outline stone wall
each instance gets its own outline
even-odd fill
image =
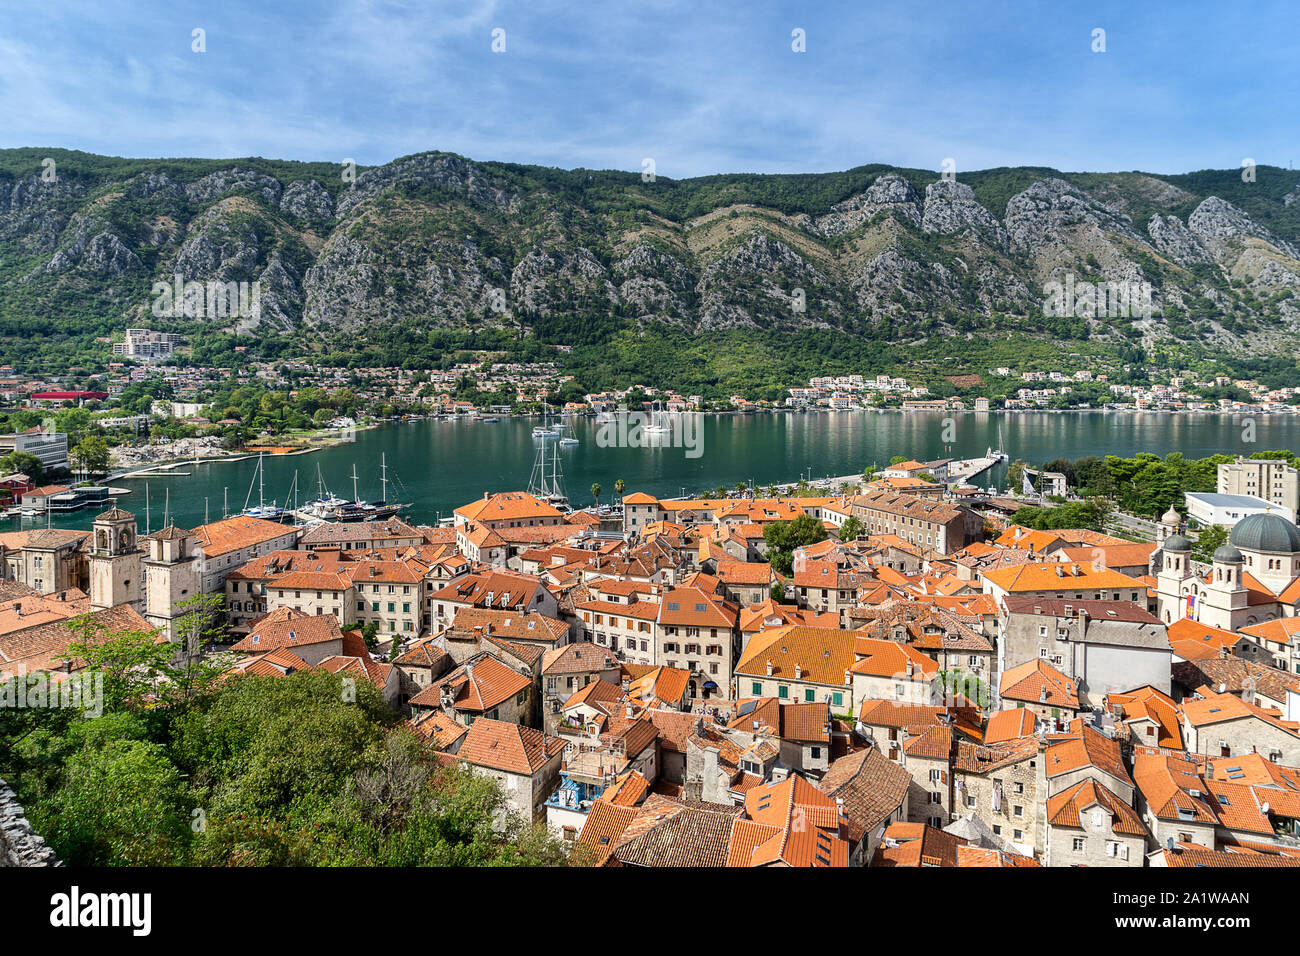
[[[58,866],[59,862],[52,851],[40,836],[34,833],[14,792],[4,781],[0,779],[0,866]]]

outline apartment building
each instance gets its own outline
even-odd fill
[[[1248,459],[1239,456],[1236,461],[1218,464],[1216,490],[1220,494],[1253,496],[1264,499],[1286,510],[1293,515],[1300,511],[1300,471],[1285,461],[1262,459]]]

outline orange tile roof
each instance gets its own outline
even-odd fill
[[[890,640],[876,639],[859,636],[855,638],[854,647],[855,661],[851,668],[853,673],[880,677],[901,679],[905,676],[915,680],[930,679],[938,673],[939,667],[938,662],[909,645]]]
[[[701,627],[734,628],[738,620],[738,610],[735,605],[694,587],[678,587],[665,592],[661,599],[658,621],[661,625],[671,625]]]
[[[473,607],[461,607],[456,609],[452,625],[453,630],[458,632],[473,633],[476,628],[483,628],[483,632],[492,636],[517,641],[537,642],[553,645],[567,634],[569,627],[567,623],[544,615],[536,611],[524,612]]]
[[[1045,751],[1045,773],[1048,778],[1090,767],[1103,771],[1119,781],[1131,784],[1132,780],[1124,763],[1119,742],[1085,725],[1076,720],[1077,731],[1054,739]]]
[[[1062,539],[1058,536],[1048,531],[1043,531],[1012,524],[995,540],[995,544],[999,547],[1030,551],[1036,553],[1042,553],[1054,544],[1060,543]]]
[[[767,676],[766,661],[772,660],[772,676],[785,680],[799,680],[822,684],[845,685],[845,674],[853,665],[854,633],[847,630],[791,625],[760,632],[751,639],[744,656],[735,669],[737,675],[757,677]],[[796,665],[800,668],[800,678],[795,677]]]
[[[1167,695],[1155,688],[1148,685],[1126,693],[1112,693],[1106,696],[1107,707],[1120,709],[1120,719],[1125,722],[1152,721],[1157,729],[1156,745],[1163,748],[1180,750],[1184,747],[1177,704]]]
[[[1082,829],[1081,814],[1093,807],[1098,807],[1111,815],[1111,830],[1115,835],[1146,836],[1147,831],[1136,811],[1107,788],[1093,780],[1084,780],[1049,798],[1047,802],[1048,825],[1074,829]]]
[[[1014,700],[1077,711],[1080,707],[1077,686],[1073,680],[1039,658],[1006,670],[1001,676],[1000,696],[1004,699]]]
[[[985,743],[990,744],[1011,740],[1033,734],[1036,722],[1035,714],[1029,708],[1014,708],[995,712],[989,717],[985,734]]]
[[[888,826],[871,862],[873,867],[919,867],[924,866],[955,867],[957,863],[957,851],[960,846],[967,845],[968,841],[939,829],[918,823],[893,822]]]
[[[483,718],[479,718],[472,723],[456,754],[457,758],[474,765],[520,775],[530,776],[541,770],[549,761],[560,756],[567,744],[563,739],[547,735],[538,730],[512,723]]]
[[[577,842],[589,852],[592,865],[602,866],[612,853],[618,840],[638,814],[637,807],[619,805],[609,801],[598,800],[593,803]],[[582,861],[584,857],[580,855],[576,858]]]
[[[441,705],[442,689],[447,688],[454,700],[454,709],[472,713],[481,713],[492,709],[531,686],[530,680],[490,655],[482,655],[471,659],[412,698],[410,704],[420,706],[437,707]]]
[[[202,547],[204,556],[209,558],[252,546],[280,537],[295,534],[294,529],[286,525],[247,516],[240,515],[210,523],[193,529],[193,533]]]
[[[674,707],[679,706],[685,697],[691,673],[686,669],[658,666],[629,683],[628,696],[647,704]]]
[[[1183,618],[1168,625],[1168,636],[1171,647],[1176,655],[1186,660],[1197,660],[1223,656],[1242,639],[1240,635],[1231,631],[1209,626],[1187,618]]]
[[[1010,594],[1020,593],[1069,591],[1075,589],[1119,589],[1134,590],[1141,587],[1141,582],[1119,572],[1107,569],[1096,570],[1091,565],[1072,562],[1048,562],[1044,563],[1030,563],[981,572],[982,577]]]
[[[474,521],[486,521],[555,518],[562,517],[557,509],[526,492],[509,492],[490,495],[455,509],[455,515]]]
[[[744,799],[745,814],[754,825],[771,829],[771,833],[744,833],[741,845],[749,854],[748,864],[733,860],[729,865],[761,866],[776,863],[800,867],[846,867],[848,863],[848,842],[840,837],[841,815],[834,801],[797,774],[791,774],[785,780],[748,789]],[[755,841],[754,836],[766,838]]]
[[[717,563],[717,577],[725,583],[734,584],[767,585],[773,580],[773,573],[771,565],[765,562],[748,562],[736,560],[724,560]]]
[[[249,633],[232,647],[233,651],[245,653],[259,653],[283,647],[296,647],[338,641],[342,646],[343,634],[336,618],[331,615],[311,615],[289,608],[280,608],[269,613],[251,624]]]
[[[1260,719],[1293,735],[1300,735],[1300,723],[1284,720],[1278,712],[1251,704],[1234,695],[1215,693],[1207,687],[1200,687],[1196,693],[1200,696],[1185,698],[1182,702],[1182,709],[1187,722],[1197,727],[1212,725],[1223,721],[1250,718]]]

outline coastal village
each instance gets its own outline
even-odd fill
[[[1040,867],[1300,866],[1300,622],[1300,528],[1278,508],[1296,506],[1296,469],[1273,461],[1221,464],[1221,483],[1262,493],[1267,504],[1230,520],[1230,535],[1206,563],[1194,558],[1185,515],[1171,508],[1148,541],[1080,529],[1035,530],[1013,523],[1014,509],[953,495],[937,462],[907,461],[843,494],[664,499],[631,490],[599,513],[522,491],[490,491],[458,508],[449,526],[419,526],[399,518],[296,526],[246,515],[141,534],[139,516],[114,505],[96,515],[90,531],[38,529],[0,535],[0,689],[39,679],[65,684],[85,665],[67,652],[76,633],[98,640],[141,629],[225,667],[227,680],[323,671],[373,687],[438,760],[495,780],[512,810],[564,840],[574,866]],[[209,647],[192,640],[194,598],[205,595],[221,636]]]
[[[309,423],[323,429],[364,420],[413,415],[447,417],[539,412],[558,394],[565,397],[557,412],[592,414],[624,404],[652,403],[664,411],[750,412],[797,409],[1014,410],[1086,408],[1108,410],[1291,413],[1300,399],[1296,387],[1270,388],[1254,380],[1221,375],[1200,377],[1176,368],[1142,370],[1141,382],[1128,381],[1129,366],[1116,369],[1117,375],[1095,370],[1081,356],[1057,369],[987,368],[979,374],[949,375],[942,380],[950,394],[938,395],[913,377],[852,374],[817,376],[775,398],[740,394],[705,396],[642,385],[585,393],[563,369],[563,347],[558,347],[555,362],[502,361],[486,352],[442,369],[418,371],[399,368],[344,369],[320,366],[303,358],[246,362],[234,367],[207,367],[186,362],[188,349],[182,336],[148,329],[126,329],[123,341],[108,341],[114,354],[103,372],[40,377],[0,364],[0,409],[49,411],[73,407],[89,409],[97,431],[110,437],[112,445],[129,449],[163,421],[187,436],[252,437],[251,423],[222,415],[227,409],[210,407],[219,390],[232,384],[294,396],[305,382],[335,402],[336,413]],[[162,397],[144,407],[122,408],[122,397],[146,388]],[[264,437],[286,430],[275,426],[263,432]],[[127,453],[120,465],[136,463]]]
[[[124,340],[111,342],[114,358],[105,373],[41,378],[0,365],[0,518],[101,508],[114,493],[111,481],[189,462],[309,451],[354,438],[356,430],[392,421],[421,418],[489,421],[512,415],[610,416],[628,408],[672,415],[699,412],[733,414],[875,411],[992,412],[1087,410],[1165,413],[1292,414],[1299,400],[1296,388],[1270,389],[1253,380],[1217,376],[1203,381],[1171,369],[1157,372],[1146,385],[1111,383],[1107,372],[989,368],[984,375],[948,375],[946,382],[968,393],[935,397],[928,386],[889,374],[820,376],[767,401],[738,394],[715,399],[642,385],[586,393],[558,362],[495,362],[490,355],[437,370],[323,368],[301,359],[248,363],[235,368],[211,368],[179,363],[186,349],[184,336],[147,329],[126,329]],[[228,405],[232,387],[243,391],[241,407]],[[997,397],[970,395],[973,388]]]

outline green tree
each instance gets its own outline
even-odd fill
[[[142,706],[153,694],[160,681],[165,680],[170,669],[175,648],[154,630],[104,630],[88,614],[67,622],[73,639],[67,645],[63,656],[66,660],[83,662],[85,672],[103,674],[104,704],[107,710]]]
[[[591,486],[591,492],[595,500],[596,507],[599,507],[599,499],[602,489],[600,483],[593,483]]]
[[[792,572],[793,551],[798,548],[825,540],[828,534],[824,524],[808,514],[803,514],[793,519],[786,521],[770,522],[764,529],[763,534],[767,547],[768,558],[775,570],[784,575],[788,575]]]
[[[1193,554],[1196,559],[1206,562],[1211,562],[1215,551],[1228,541],[1229,533],[1228,529],[1222,525],[1214,524],[1201,530],[1193,546]]]
[[[1017,509],[1012,518],[1012,522],[1021,526],[1038,530],[1077,529],[1088,529],[1100,531],[1104,525],[1106,510],[1102,502],[1096,499],[1090,499],[1084,502],[1072,502],[1056,507],[1039,507],[1023,506]]]
[[[855,540],[866,532],[866,525],[855,515],[849,517],[841,527],[839,534],[840,541],[849,542]]]
[[[98,435],[86,435],[70,452],[70,458],[77,467],[88,474],[102,474],[108,471],[110,459],[110,448],[104,438]]]
[[[64,783],[47,806],[42,806],[35,820],[65,862],[81,866],[127,865],[132,866],[160,866],[183,862],[191,834],[189,805],[182,777],[160,744],[136,740],[116,740],[97,748],[85,748],[68,758]]]
[[[616,495],[621,499],[624,494],[626,487],[625,481],[621,478],[615,480],[614,488]]]
[[[26,474],[34,483],[39,484],[43,474],[43,466],[40,459],[34,454],[23,451],[14,451],[0,458],[0,476],[18,473]]]
[[[1025,464],[1021,459],[1018,458],[1009,465],[1006,478],[1008,487],[1012,493],[1019,493],[1022,487],[1024,474]]]

